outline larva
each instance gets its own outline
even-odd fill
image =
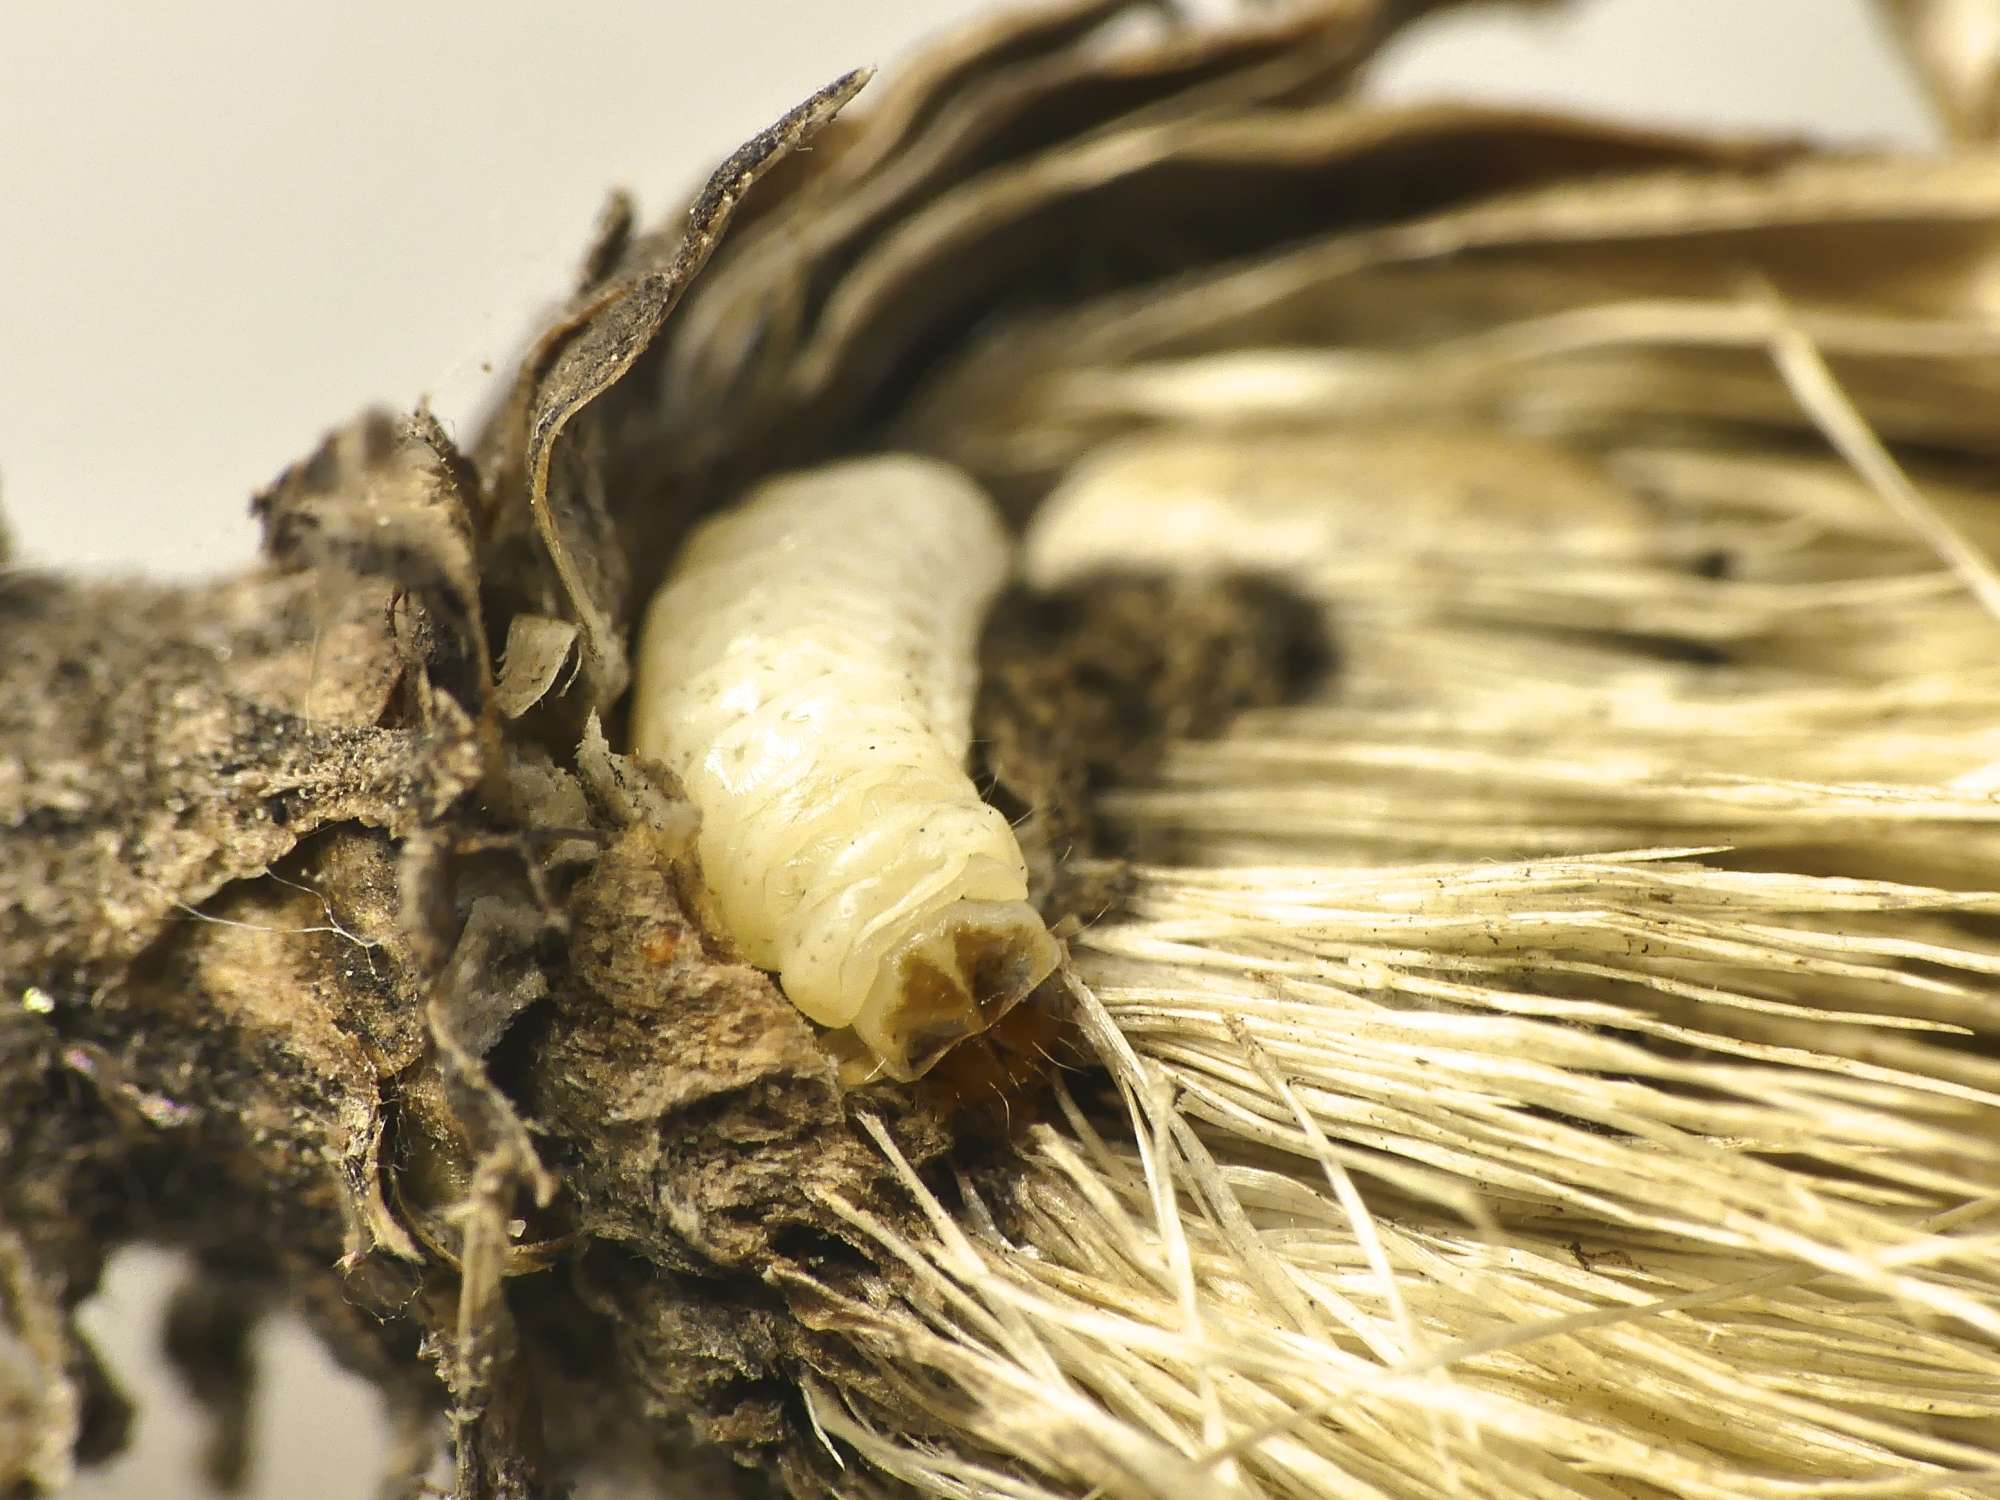
[[[1340,430],[1142,436],[1104,447],[1072,468],[1038,512],[1024,546],[1028,580],[1050,588],[1106,567],[1195,574],[1240,569],[1339,576],[1344,602],[1352,604],[1358,568],[1382,571],[1397,563],[1440,576],[1447,591],[1461,586],[1442,571],[1447,566],[1487,569],[1511,564],[1542,568],[1555,551],[1574,559],[1631,557],[1646,533],[1646,514],[1617,484],[1587,461],[1547,441],[1483,431],[1377,427]],[[1400,569],[1392,581],[1399,590],[1414,581]]]
[[[849,1072],[917,1078],[952,1044],[991,1025],[1054,969],[1058,947],[1027,898],[1026,865],[1005,816],[981,800],[966,770],[980,622],[1009,569],[1011,545],[986,497],[954,468],[900,454],[850,462],[774,479],[696,531],[650,606],[640,635],[633,715],[634,749],[678,773],[702,820],[698,846],[706,880],[726,929],[751,963],[777,971],[786,994],[810,1020],[849,1030],[868,1060]]]

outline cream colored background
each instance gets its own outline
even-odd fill
[[[623,183],[657,214],[710,163],[819,83],[862,61],[890,63],[920,34],[987,7],[968,0],[669,0],[556,6],[523,0],[355,0],[313,5],[265,0],[0,0],[0,494],[27,562],[184,575],[233,566],[252,556],[246,498],[337,420],[371,401],[405,406],[426,395],[448,422],[464,423],[541,308],[563,292],[606,189]],[[1555,17],[1489,12],[1447,17],[1422,28],[1381,67],[1376,87],[1399,97],[1455,93],[1569,103],[1686,123],[1796,130],[1914,145],[1931,138],[1922,109],[1857,0],[1585,0]],[[345,1500],[371,1495],[380,1447],[372,1395],[330,1366],[298,1325],[280,1321],[263,1334],[262,1450],[250,1494],[258,1500]],[[170,1258],[139,1251],[120,1257],[88,1321],[144,1405],[130,1454],[72,1491],[91,1500],[195,1495],[198,1428],[148,1349]]]

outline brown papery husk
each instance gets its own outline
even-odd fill
[[[2000,1465],[2000,924],[1993,424],[2000,327],[1990,308],[2000,168],[1977,143],[1921,159],[1669,134],[1500,108],[1376,108],[1352,95],[1369,56],[1428,5],[1352,0],[1202,29],[1105,2],[986,22],[859,90],[849,74],[745,146],[678,218],[647,234],[615,203],[572,301],[536,341],[469,454],[429,419],[356,421],[262,497],[268,564],[216,587],[139,589],[7,575],[0,759],[0,1484],[49,1490],[117,1441],[119,1405],[70,1317],[115,1247],[143,1239],[190,1253],[181,1356],[225,1423],[241,1421],[240,1326],[268,1306],[299,1307],[403,1414],[402,1494],[448,1431],[459,1496],[549,1495],[580,1474],[806,1495],[1974,1496]],[[978,767],[1022,834],[1073,961],[1025,1025],[927,1087],[845,1091],[813,1030],[715,929],[677,787],[619,753],[628,630],[677,539],[761,472],[893,445],[957,461],[1003,500],[1032,570],[987,639]],[[1982,105],[1911,4],[1901,8],[1970,139]]]

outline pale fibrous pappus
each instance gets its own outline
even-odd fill
[[[678,774],[702,820],[698,847],[705,879],[726,932],[750,962],[777,972],[786,995],[811,1021],[846,1032],[848,1078],[916,1078],[957,1041],[987,1029],[1053,971],[1060,951],[1028,897],[1026,864],[1006,817],[981,799],[967,770],[980,624],[1011,566],[1012,547],[988,499],[958,470],[915,456],[885,455],[774,478],[694,533],[650,606],[641,633],[632,733],[635,749]]]

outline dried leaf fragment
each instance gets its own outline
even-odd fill
[[[618,623],[629,581],[616,571],[603,499],[590,496],[588,483],[557,468],[558,443],[575,417],[622,376],[656,336],[688,286],[705,265],[741,199],[767,170],[822,129],[866,83],[872,72],[864,68],[838,78],[743,146],[715,172],[690,209],[684,235],[673,245],[650,240],[636,244],[615,273],[585,293],[583,300],[542,336],[524,364],[503,426],[519,445],[521,472],[502,474],[499,483],[523,485],[529,513],[560,587],[562,605],[575,617],[581,633],[585,675],[594,703],[605,707],[623,691],[629,671]],[[566,533],[580,527],[579,540]]]

